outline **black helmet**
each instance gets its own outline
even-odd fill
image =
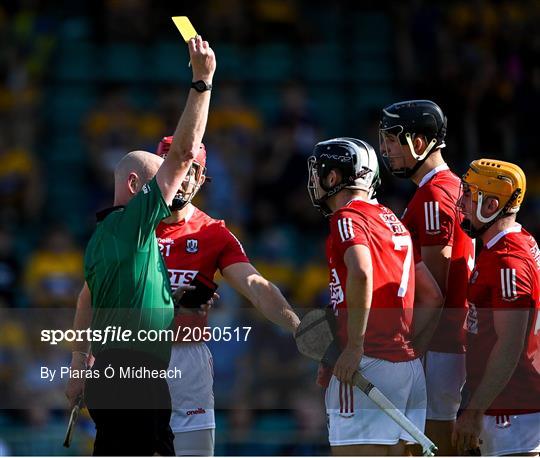
[[[362,140],[346,137],[340,137],[317,143],[314,148],[313,155],[308,158],[308,192],[315,208],[321,211],[326,217],[332,213],[325,201],[345,188],[363,190],[368,192],[369,197],[374,196],[375,190],[380,183],[378,162],[376,154],[372,146]],[[324,181],[332,169],[339,169],[342,175],[342,182],[331,188],[325,186]],[[326,194],[320,193],[321,188]]]
[[[440,107],[432,101],[426,100],[412,100],[395,103],[383,108],[380,123],[380,144],[386,141],[385,134],[389,134],[397,136],[401,145],[408,145],[411,153],[417,162],[413,168],[400,167],[402,168],[391,167],[388,163],[388,155],[381,151],[385,164],[394,176],[408,178],[414,174],[429,155],[434,151],[446,146],[444,141],[447,128],[447,120]],[[427,145],[423,153],[419,155],[415,153],[412,141],[418,135],[426,137]]]

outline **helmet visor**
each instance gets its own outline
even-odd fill
[[[406,142],[404,140],[403,127],[400,125],[379,129],[379,147],[380,155],[386,168],[393,174],[398,176],[407,172],[408,170],[406,166],[405,153],[403,146]]]

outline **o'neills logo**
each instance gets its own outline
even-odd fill
[[[205,414],[206,412],[206,410],[202,408],[199,408],[195,410],[190,410],[186,412],[187,417],[188,416],[200,414]]]

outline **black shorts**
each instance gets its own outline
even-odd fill
[[[169,425],[171,413],[171,401],[167,381],[162,378],[120,378],[120,368],[145,368],[151,371],[167,369],[167,364],[145,353],[129,350],[105,350],[96,356],[93,368],[99,371],[100,377],[97,379],[87,378],[85,392],[85,401],[96,426],[96,436],[93,455],[98,456],[147,455],[174,456],[173,434]],[[109,366],[114,369],[114,377],[109,379],[104,376],[105,370]]]

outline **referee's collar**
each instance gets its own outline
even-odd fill
[[[115,206],[107,208],[96,213],[96,217],[98,223],[102,221],[111,213],[116,210],[125,208],[124,204],[119,206]]]

